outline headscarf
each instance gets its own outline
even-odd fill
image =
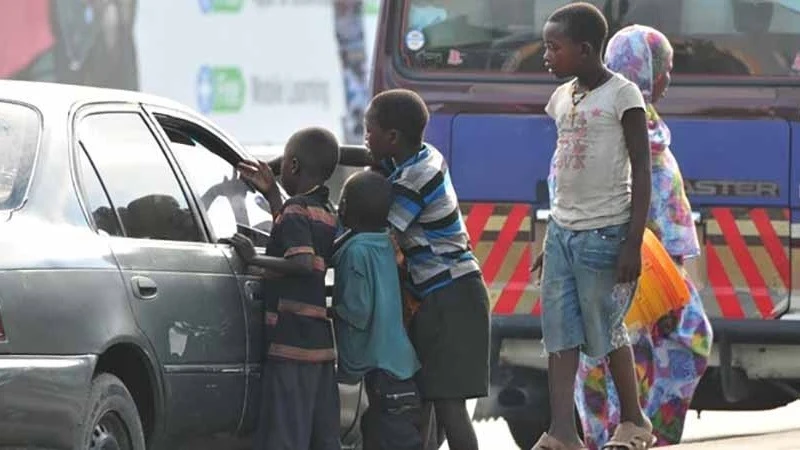
[[[647,104],[648,131],[652,158],[652,179],[653,185],[648,226],[659,238],[669,253],[677,258],[694,257],[700,252],[696,230],[692,219],[691,206],[685,193],[683,180],[677,163],[669,148],[671,141],[670,129],[657,113],[652,103],[655,80],[661,75],[668,72],[673,50],[667,38],[655,28],[639,25],[631,25],[620,30],[609,41],[605,55],[606,64],[609,69],[623,76],[638,86]]]
[[[640,25],[632,25],[622,29],[613,35],[607,46],[605,56],[607,68],[623,76],[637,85],[645,99],[651,150],[654,155],[662,151],[670,145],[671,137],[669,129],[660,118],[653,105],[652,95],[656,78],[660,75],[666,74],[669,69],[669,64],[673,54],[673,49],[667,38],[659,31],[651,27]]]
[[[640,25],[632,25],[619,30],[609,41],[605,55],[607,68],[620,74],[637,85],[641,92],[647,104],[652,103],[652,96],[655,79],[669,70],[669,63],[673,53],[673,49],[667,38],[659,31],[651,27]]]

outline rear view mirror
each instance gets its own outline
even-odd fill
[[[734,26],[737,32],[744,33],[764,33],[768,32],[771,26],[773,18],[775,3],[766,1],[740,0],[733,0],[733,6]]]

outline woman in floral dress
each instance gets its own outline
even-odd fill
[[[609,69],[619,73],[638,85],[646,101],[652,163],[652,194],[648,227],[656,234],[683,274],[691,295],[689,303],[681,309],[668,314],[651,326],[630,330],[640,385],[640,403],[653,424],[658,445],[671,445],[680,442],[687,413],[695,390],[707,366],[712,340],[712,331],[698,292],[682,267],[685,260],[699,255],[700,249],[697,236],[679,167],[670,150],[670,131],[653,106],[664,94],[669,83],[673,52],[671,45],[663,34],[650,27],[634,25],[622,29],[610,39],[606,52],[606,63]],[[575,396],[583,427],[586,445],[593,450],[603,447],[613,433],[612,424],[619,423],[619,401],[605,360],[593,360],[583,355],[578,375]]]

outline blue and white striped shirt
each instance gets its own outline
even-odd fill
[[[397,166],[389,160],[386,164],[391,173],[389,179],[393,185],[394,200],[389,216],[389,221],[393,227],[399,244],[406,258],[413,290],[423,297],[457,279],[467,275],[480,273],[480,267],[470,248],[469,238],[445,159],[437,149],[427,144],[417,154]]]

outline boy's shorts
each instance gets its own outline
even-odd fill
[[[611,226],[593,230],[579,231],[566,230],[550,219],[544,243],[544,261],[541,290],[542,302],[542,323],[545,349],[550,354],[579,347],[589,357],[602,357],[630,343],[624,319],[631,305],[635,284],[618,285],[616,281],[618,259],[628,231],[628,224]]]
[[[333,362],[327,363],[314,363],[287,361],[269,359],[263,364],[262,375],[262,400],[255,448],[262,450],[295,450],[299,449],[322,450],[341,450],[340,437],[341,432],[339,395]]]
[[[409,334],[422,366],[415,379],[424,401],[451,399],[467,399],[486,396],[488,392],[490,324],[489,319],[489,300],[487,291],[480,272],[454,280],[445,286],[435,290],[423,298],[418,311],[412,319]]]
[[[377,369],[368,373],[364,379],[369,405],[361,419],[361,425],[363,440],[363,450],[422,450],[423,443],[421,428],[422,413],[420,396],[413,379],[399,380],[386,371]]]

